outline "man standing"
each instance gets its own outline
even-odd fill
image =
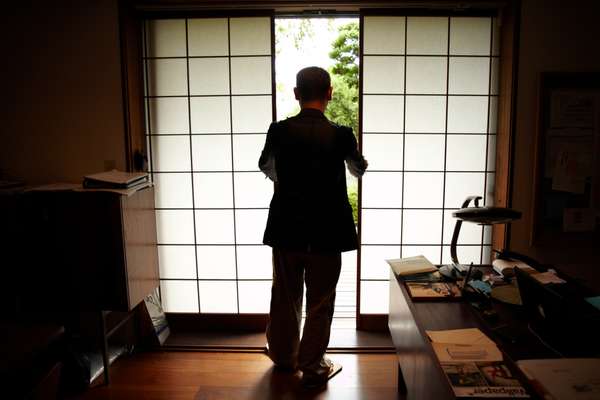
[[[357,142],[350,128],[332,123],[323,114],[332,95],[331,81],[328,72],[318,67],[308,67],[299,71],[296,78],[295,97],[299,102],[302,111],[296,116],[271,124],[258,166],[275,184],[263,242],[273,248],[273,282],[267,338],[270,357],[279,369],[294,371],[299,368],[303,373],[302,382],[309,387],[321,385],[342,368],[325,358],[333,315],[336,288],[341,268],[341,252],[357,249],[357,235],[347,194],[344,160],[353,176],[361,177],[367,167],[367,162],[358,151]],[[301,341],[300,331],[304,282],[307,289],[306,319]]]

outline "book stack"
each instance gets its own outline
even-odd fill
[[[85,176],[83,182],[83,187],[87,189],[129,189],[148,186],[149,178],[148,173],[140,172],[129,173],[116,170],[108,171]]]
[[[426,331],[436,355],[456,397],[501,398],[526,398],[530,397],[519,381],[504,362],[502,353],[493,341],[477,328],[437,331]]]
[[[421,255],[413,257],[386,260],[393,270],[395,274],[401,277],[407,288],[410,295],[413,300],[449,300],[461,297],[461,290],[455,283],[443,281],[443,277],[435,266],[425,257]]]

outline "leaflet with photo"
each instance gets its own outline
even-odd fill
[[[511,372],[506,365],[501,362],[467,362],[463,363],[442,363],[441,366],[452,387],[455,397],[503,398],[526,398],[530,397],[517,379]]]
[[[412,299],[425,299],[429,300],[434,299],[442,299],[447,300],[450,298],[461,298],[461,290],[455,283],[447,282],[405,282]]]

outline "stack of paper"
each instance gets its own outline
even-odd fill
[[[494,362],[503,360],[502,355],[496,344],[477,328],[469,328],[467,329],[437,331],[426,331],[429,337],[440,362],[484,361]]]
[[[428,259],[423,256],[416,256],[412,257],[397,259],[392,259],[386,260],[393,270],[396,275],[401,276],[405,276],[424,273],[429,273],[437,271],[437,269]]]
[[[149,177],[148,173],[144,172],[136,172],[130,173],[116,170],[112,170],[94,174],[88,175],[84,177],[83,186],[86,188],[118,188],[123,189],[130,188],[137,185],[145,183],[148,181]]]
[[[529,396],[518,380],[512,374],[508,367],[502,362],[503,356],[496,344],[477,328],[439,331],[426,331],[432,343],[432,345],[456,397],[501,397],[524,398]]]

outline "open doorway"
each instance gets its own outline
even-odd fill
[[[316,18],[280,17],[275,19],[275,68],[277,121],[297,114],[300,110],[298,103],[294,98],[293,91],[297,71],[305,67],[316,66],[324,68],[330,73],[332,79],[333,97],[325,113],[330,120],[336,123],[352,127],[354,134],[358,139],[359,59],[359,17],[322,17]],[[336,302],[332,329],[355,329],[356,325],[357,256],[355,251],[343,254],[342,270],[337,288]],[[358,180],[347,172],[346,175],[349,199],[352,207],[355,224],[358,224]]]

